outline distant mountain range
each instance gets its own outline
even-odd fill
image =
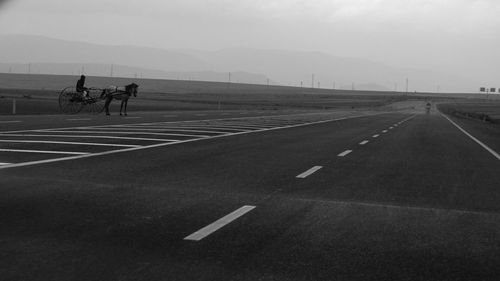
[[[181,49],[171,50],[132,46],[108,46],[62,40],[44,37],[27,35],[0,35],[0,72],[78,75],[82,72],[89,75],[102,76],[141,77],[147,78],[216,81],[224,82],[229,80],[242,83],[283,85],[327,88],[367,90],[393,90],[406,91],[406,81],[408,77],[408,90],[433,92],[439,89],[444,92],[474,92],[480,83],[460,77],[427,70],[401,69],[362,59],[342,58],[319,52],[302,52],[282,50],[264,50],[240,48],[225,49],[217,51],[205,51]]]

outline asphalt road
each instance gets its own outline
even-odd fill
[[[317,114],[300,114],[289,112],[284,116],[253,118],[234,112],[226,116],[205,115],[188,117],[140,116],[135,119],[66,120],[60,115],[19,120],[23,122],[2,124],[0,165],[0,275],[3,280],[497,280],[500,273],[500,159],[494,154],[500,150],[499,127],[468,120],[450,119],[483,144],[484,148],[436,111],[429,115],[418,110],[395,112],[332,112]],[[80,152],[76,155],[44,153],[39,151]],[[7,142],[15,140],[43,140],[47,142]],[[84,146],[80,142],[91,141],[102,145]],[[102,146],[110,143],[129,147]],[[247,115],[267,115],[259,112]]]

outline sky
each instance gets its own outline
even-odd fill
[[[244,47],[266,49],[283,49],[303,51],[319,51],[337,56],[367,59],[399,67],[430,69],[472,77],[486,83],[500,82],[500,1],[496,0],[242,0],[90,0],[83,1],[65,0],[0,0],[0,34],[33,34],[71,40],[77,40],[101,44],[149,46],[168,49],[187,48],[203,50],[214,50],[233,47]]]

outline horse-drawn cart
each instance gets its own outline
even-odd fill
[[[98,114],[102,112],[104,108],[106,97],[102,95],[103,89],[94,88],[90,88],[86,91],[89,93],[85,97],[83,92],[78,92],[75,87],[67,87],[60,92],[59,99],[59,106],[62,112],[68,114],[74,114],[78,113],[84,109],[88,112],[92,114]]]
[[[99,114],[106,108],[106,114],[109,115],[109,104],[114,99],[121,100],[120,111],[120,115],[122,115],[122,109],[124,115],[127,115],[127,103],[131,95],[137,96],[137,90],[139,86],[134,83],[132,83],[123,87],[111,86],[103,89],[97,88],[87,88],[87,95],[84,95],[84,91],[77,91],[75,87],[68,87],[62,90],[59,96],[59,105],[62,112],[68,114],[76,114],[85,108],[86,111],[93,114]]]

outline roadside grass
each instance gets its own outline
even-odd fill
[[[500,102],[496,101],[477,101],[473,102],[447,103],[438,105],[439,110],[444,113],[458,117],[465,118],[480,120],[480,121],[493,123],[496,124],[500,124]]]

